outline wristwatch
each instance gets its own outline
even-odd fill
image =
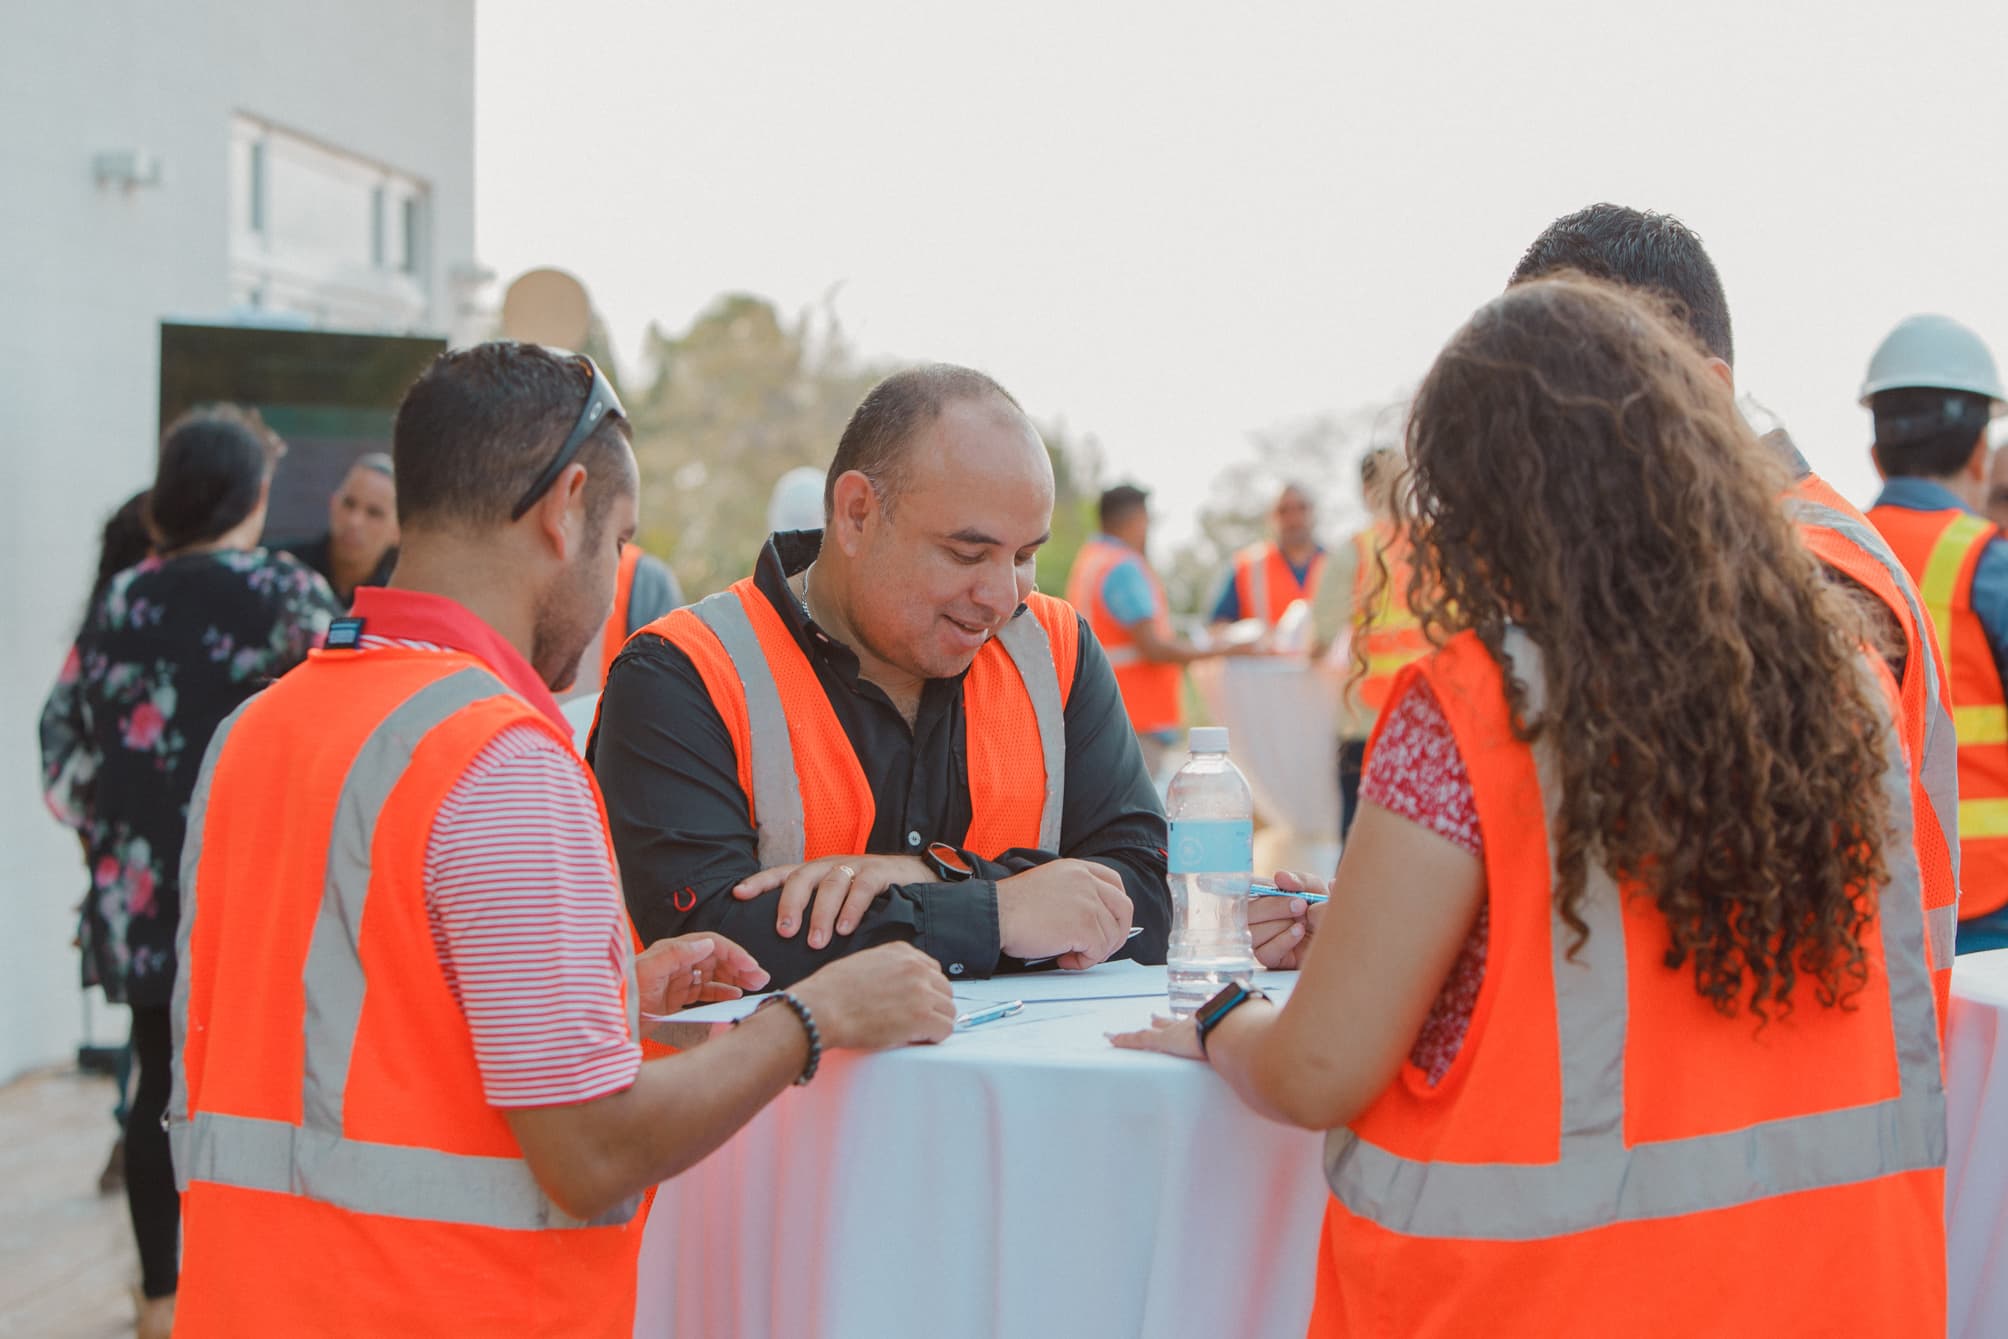
[[[960,849],[938,840],[924,849],[923,860],[944,882],[955,883],[974,877],[975,871]]]
[[[1207,1040],[1212,1031],[1234,1010],[1252,999],[1259,999],[1267,1002],[1269,997],[1261,990],[1238,982],[1229,983],[1197,1009],[1193,1015],[1197,1034],[1197,1041],[1202,1055],[1206,1055]]]

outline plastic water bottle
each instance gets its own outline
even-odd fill
[[[1256,965],[1246,916],[1252,867],[1253,803],[1248,783],[1228,757],[1228,730],[1223,727],[1198,727],[1189,732],[1189,758],[1172,779],[1168,793],[1169,844],[1168,859],[1174,906],[1168,958],[1170,1005],[1175,1016],[1186,1017],[1231,981],[1251,982]]]

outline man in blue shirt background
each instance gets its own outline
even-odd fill
[[[1944,316],[1922,315],[1904,320],[1876,350],[1861,397],[1875,418],[1873,457],[1885,483],[1868,515],[1917,584],[1947,666],[1958,747],[1959,785],[1960,916],[1956,945],[1960,953],[2008,946],[2008,685],[2008,539],[1981,515],[1989,484],[1988,421],[2003,408],[2004,392],[1990,351],[1974,332]]]

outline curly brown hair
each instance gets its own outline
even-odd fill
[[[1448,343],[1417,393],[1408,430],[1409,475],[1397,499],[1417,551],[1409,598],[1435,641],[1469,628],[1503,667],[1507,625],[1520,625],[1543,651],[1545,707],[1530,720],[1526,683],[1508,678],[1516,734],[1553,741],[1562,787],[1555,844],[1558,912],[1580,949],[1589,931],[1578,911],[1592,857],[1627,891],[1654,899],[1670,929],[1669,968],[1690,964],[1697,990],[1725,1015],[1789,1008],[1796,979],[1810,976],[1821,1005],[1846,1004],[1868,978],[1862,943],[1886,874],[1883,853],[1891,818],[1882,782],[1888,728],[1862,655],[1871,627],[1844,588],[1823,575],[1778,504],[1789,480],[1757,442],[1686,331],[1649,297],[1574,274],[1519,285],[1481,309]]]

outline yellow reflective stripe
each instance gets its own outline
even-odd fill
[[[1371,655],[1367,656],[1367,673],[1369,677],[1392,676],[1421,658],[1426,654],[1426,650]]]
[[[1963,842],[1974,839],[2008,837],[2008,798],[1961,800],[1959,804],[1959,837]]]
[[[1960,746],[2008,744],[2008,706],[1969,706],[1954,708],[1955,735]]]
[[[1948,667],[1954,663],[1952,607],[1957,593],[1958,578],[1969,550],[1986,536],[1989,524],[1976,517],[1961,514],[1955,516],[1936,540],[1926,562],[1919,584],[1920,595],[1936,632],[1941,652]]]

